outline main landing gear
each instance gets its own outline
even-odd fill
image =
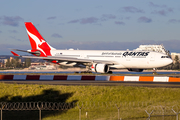
[[[86,71],[81,71],[81,73],[92,73],[91,68],[90,66],[86,66]]]

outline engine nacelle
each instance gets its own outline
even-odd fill
[[[144,69],[139,69],[131,68],[127,70],[129,71],[138,72],[142,72],[143,70]]]
[[[36,56],[42,56],[42,52],[40,50],[34,49],[35,50],[30,50],[31,54],[32,54]]]
[[[94,72],[103,73],[108,73],[109,71],[109,66],[106,64],[94,64],[91,66],[91,70]]]
[[[71,62],[73,63],[63,62],[62,62],[58,64],[61,64],[59,65],[68,66],[70,67],[76,65],[78,63]]]

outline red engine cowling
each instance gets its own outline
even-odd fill
[[[106,64],[96,64],[96,63],[92,65],[91,69],[93,72],[104,73],[108,73],[109,71],[109,66]]]

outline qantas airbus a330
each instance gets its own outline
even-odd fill
[[[162,53],[150,51],[135,51],[137,50],[129,51],[122,51],[116,50],[118,51],[112,50],[114,51],[106,50],[75,50],[71,49],[67,50],[58,50],[50,46],[44,39],[40,34],[33,24],[30,22],[25,22],[25,25],[32,49],[27,51],[23,50],[13,49],[17,51],[27,52],[32,54],[35,56],[21,56],[12,51],[11,51],[14,56],[17,56],[25,58],[35,58],[47,60],[47,61],[61,65],[70,66],[89,66],[92,71],[95,72],[102,73],[106,73],[110,72],[110,69],[119,68],[126,68],[130,71],[134,71],[141,72],[145,69],[150,68],[156,68],[165,66],[172,63],[172,59],[167,55]]]

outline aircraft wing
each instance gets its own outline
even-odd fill
[[[26,58],[33,58],[47,60],[56,60],[62,62],[70,62],[85,63],[102,63],[111,64],[115,64],[111,61],[109,61],[97,60],[83,59],[75,58],[61,57],[52,57],[54,56],[43,57],[29,56],[21,56],[19,57]]]
[[[31,58],[40,59],[53,61],[54,60],[61,62],[69,62],[84,63],[103,63],[113,65],[117,63],[112,61],[97,60],[83,59],[77,58],[63,57],[57,56],[59,57],[49,56],[45,57],[31,56],[21,56],[12,51],[10,52],[15,56],[21,57],[24,58]]]

